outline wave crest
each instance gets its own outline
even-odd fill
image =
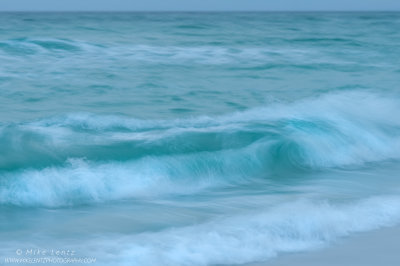
[[[279,176],[294,176],[299,170],[310,171],[333,168],[360,167],[367,163],[398,159],[400,143],[400,121],[391,115],[400,111],[399,104],[395,99],[383,98],[377,95],[365,93],[346,93],[329,95],[288,105],[281,103],[266,107],[214,118],[203,117],[180,120],[145,121],[121,117],[86,114],[75,114],[39,120],[22,124],[4,125],[0,131],[0,139],[4,153],[0,155],[2,203],[59,205],[134,197],[141,195],[157,195],[161,193],[178,193],[186,186],[196,190],[202,186],[236,184],[259,179],[265,180]],[[38,197],[44,186],[50,194]],[[84,162],[77,166],[70,161]]]

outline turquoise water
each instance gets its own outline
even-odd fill
[[[8,257],[39,258],[34,254],[18,254],[17,250],[75,250],[74,258],[96,258],[96,265],[227,265],[266,261],[287,252],[307,251],[328,245],[339,238],[355,233],[400,223],[400,120],[398,116],[400,112],[400,13],[0,13],[0,246],[2,263]]]

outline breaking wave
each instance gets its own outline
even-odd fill
[[[279,175],[291,176],[300,171],[317,171],[333,168],[362,167],[368,163],[399,159],[400,155],[400,122],[393,114],[400,113],[400,107],[395,98],[384,98],[374,94],[356,92],[352,93],[330,94],[321,97],[290,103],[277,103],[264,107],[217,117],[201,117],[178,120],[139,120],[125,117],[88,114],[73,114],[48,118],[24,123],[2,125],[0,129],[0,141],[3,151],[0,155],[1,182],[0,191],[2,204],[55,206],[131,198],[169,193],[190,193],[205,187],[249,183],[255,180],[267,180]]]

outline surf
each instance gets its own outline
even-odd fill
[[[276,179],[281,176],[299,176],[332,169],[358,169],[372,163],[399,160],[400,123],[391,115],[400,111],[398,99],[382,97],[376,94],[361,92],[353,93],[335,93],[307,99],[288,104],[280,102],[267,106],[215,117],[197,117],[175,120],[142,120],[119,116],[107,116],[92,114],[72,114],[41,119],[29,122],[1,125],[0,140],[4,152],[0,157],[1,177],[2,183],[0,190],[2,204],[41,206],[61,206],[167,194],[181,194],[185,185],[192,194],[207,187],[229,186]]]

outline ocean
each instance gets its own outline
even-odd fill
[[[269,261],[275,257],[292,252],[309,252],[329,245],[354,234],[400,223],[400,13],[391,12],[335,13],[280,12],[217,13],[23,13],[0,13],[0,255],[1,263],[31,263],[40,260],[48,265],[71,263],[77,265],[236,265]]]

